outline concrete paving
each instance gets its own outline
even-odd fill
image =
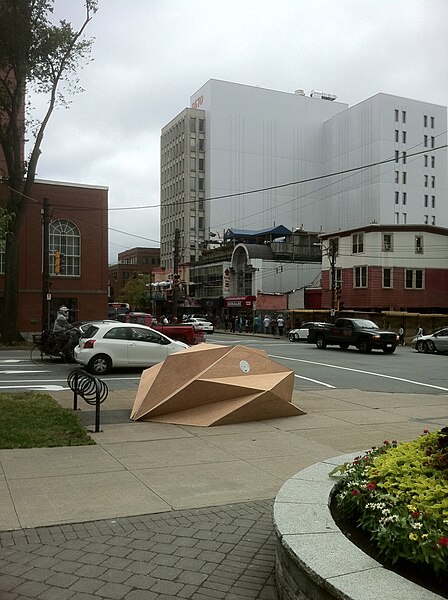
[[[274,540],[272,534],[272,500],[284,482],[305,467],[330,457],[367,448],[386,439],[408,440],[428,429],[437,430],[448,422],[448,396],[370,393],[335,389],[294,393],[294,403],[306,411],[305,415],[252,423],[205,428],[128,421],[135,392],[112,391],[101,409],[101,432],[92,434],[97,446],[7,450],[0,450],[0,599],[17,600],[26,598],[88,600],[103,598],[132,600],[161,598],[276,598],[274,583]],[[78,403],[81,421],[93,431],[95,409],[82,401]],[[63,407],[72,408],[73,398],[70,391],[52,394]]]

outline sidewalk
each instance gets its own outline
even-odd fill
[[[437,429],[446,424],[448,395],[418,395],[362,393],[353,389],[294,393],[294,402],[308,413],[301,416],[211,428],[203,428],[128,421],[135,391],[111,392],[101,411],[101,433],[92,434],[98,445],[93,446],[0,451],[0,599],[5,600],[166,600],[170,598],[191,598],[195,600],[278,600],[275,585],[275,541],[272,524],[272,500],[283,483],[299,470],[325,458],[363,449],[387,439],[405,440],[417,436],[424,428]],[[80,401],[82,423],[93,429],[95,408]],[[72,392],[52,393],[64,407],[72,408]]]

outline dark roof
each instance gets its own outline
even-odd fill
[[[279,226],[257,231],[251,230],[247,230],[232,228],[234,229],[228,229],[225,233],[225,238],[254,238],[272,235],[277,237],[280,236],[289,235],[292,233],[289,229],[282,225]]]

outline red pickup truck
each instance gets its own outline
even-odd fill
[[[203,332],[194,328],[193,325],[175,324],[171,324],[165,325],[157,323],[150,313],[131,312],[120,315],[117,315],[116,319],[122,322],[135,323],[148,326],[170,337],[171,339],[181,341],[189,345],[195,345],[205,341],[204,334]]]

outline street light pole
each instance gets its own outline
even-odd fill
[[[172,316],[177,318],[178,308],[179,277],[178,271],[179,269],[179,263],[180,241],[180,231],[177,227],[175,230],[174,242],[173,263],[173,277],[172,284],[173,288],[172,295],[173,303]]]

